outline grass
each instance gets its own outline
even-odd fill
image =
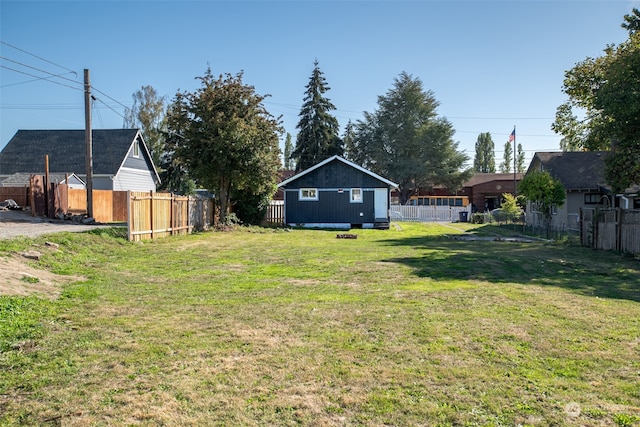
[[[564,244],[452,240],[445,236],[455,234],[493,235],[495,228],[468,224],[403,224],[388,231],[357,230],[358,239],[336,239],[336,231],[248,229],[222,233],[206,233],[145,243],[127,243],[117,232],[65,233],[46,236],[61,246],[45,254],[37,265],[51,271],[85,278],[65,287],[60,299],[53,302],[36,298],[0,297],[0,425],[301,425],[324,426],[436,425],[443,426],[631,426],[640,424],[640,265],[637,260]],[[41,241],[0,241],[0,253],[25,249]]]

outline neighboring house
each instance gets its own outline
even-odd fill
[[[65,184],[74,189],[86,189],[86,185],[84,181],[78,177],[75,173],[49,173],[49,183]],[[32,174],[26,173],[15,173],[0,182],[0,187],[29,187]]]
[[[284,190],[284,223],[293,226],[300,226],[312,228],[337,228],[341,229],[358,228],[388,228],[390,223],[389,208],[391,188],[398,188],[396,184],[339,156],[333,156],[281,182],[277,187]]]
[[[463,184],[463,188],[455,194],[460,195],[465,195],[469,197],[474,212],[479,212],[490,211],[501,206],[504,193],[514,194],[514,189],[523,177],[523,173],[476,173],[471,179]]]
[[[92,130],[92,155],[93,161],[92,182],[94,190],[108,190],[155,191],[160,181],[159,177],[141,133],[138,129],[111,129],[107,130]],[[86,183],[86,168],[85,159],[86,147],[84,130],[19,130],[0,153],[0,181],[16,173],[36,174],[44,175],[45,163],[45,156],[49,155],[49,173],[61,173],[73,171]]]
[[[534,155],[526,174],[539,171],[545,171],[560,182],[566,190],[566,199],[564,205],[553,207],[551,227],[559,229],[579,230],[579,217],[581,208],[606,207],[614,207],[615,199],[611,193],[610,188],[606,183],[604,173],[604,159],[607,152],[538,152]],[[544,215],[528,202],[526,221],[528,225],[544,225]]]

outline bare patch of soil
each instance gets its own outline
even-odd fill
[[[0,257],[0,272],[2,272],[0,280],[0,295],[9,295],[20,296],[37,295],[45,298],[54,299],[60,295],[62,285],[79,279],[76,277],[59,275],[43,270],[36,269],[29,264],[27,259],[22,256],[14,253],[13,255]]]

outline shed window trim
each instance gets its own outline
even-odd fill
[[[362,190],[361,188],[352,188],[350,191],[350,202],[353,203],[363,203]]]
[[[300,188],[299,191],[299,200],[302,201],[317,201],[319,200],[317,188]]]

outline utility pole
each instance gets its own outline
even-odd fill
[[[90,75],[88,69],[84,69],[84,75],[85,125],[85,151],[86,186],[87,202],[87,214],[89,218],[93,218],[93,184],[92,180],[93,170],[92,147],[91,107],[91,96]]]

